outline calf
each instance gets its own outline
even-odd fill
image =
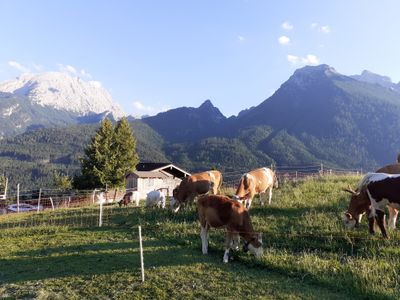
[[[140,196],[139,192],[137,191],[132,191],[125,193],[125,194],[122,199],[118,202],[119,206],[121,207],[122,205],[127,206],[129,203],[134,202],[136,207],[139,206]]]
[[[358,189],[355,191],[349,188],[343,190],[351,194],[351,197],[348,209],[344,216],[344,224],[346,228],[350,228],[357,227],[361,221],[362,215],[366,213],[368,218],[369,226],[369,232],[374,235],[374,231],[375,217],[369,217],[371,210],[371,203],[365,188]],[[383,173],[396,174],[400,173],[400,164],[395,164],[387,165],[377,170],[375,173]],[[398,210],[389,206],[388,205],[389,215],[389,220],[388,222],[389,228],[394,229],[396,228],[396,222],[398,214]]]
[[[262,256],[263,252],[261,236],[254,232],[249,214],[246,208],[241,203],[234,201],[227,197],[219,195],[206,195],[199,198],[197,202],[198,215],[201,226],[202,251],[204,255],[208,253],[208,231],[210,227],[219,228],[226,228],[225,249],[223,260],[223,262],[227,263],[229,259],[229,251],[233,241],[240,236],[246,241],[245,243],[244,250],[249,251],[257,257]]]
[[[118,203],[120,208],[122,205],[126,206],[128,205],[130,201],[129,201],[128,197],[123,197]]]
[[[148,207],[156,206],[156,207],[164,209],[166,201],[164,193],[158,190],[154,190],[149,192],[146,197],[146,202],[145,206]]]
[[[272,194],[272,187],[278,188],[278,181],[275,172],[268,168],[259,168],[245,174],[241,178],[236,192],[234,198],[235,200],[245,201],[246,208],[249,209],[251,205],[253,197],[258,194],[260,198],[261,204],[264,205],[264,202],[261,196],[261,194],[268,191],[269,195],[268,203],[271,204]]]
[[[371,208],[370,217],[375,217],[378,225],[384,238],[388,237],[385,226],[385,214],[384,210],[387,204],[388,206],[398,209],[400,208],[400,174],[374,173],[369,173],[361,180],[359,188],[360,190],[365,189],[366,192],[371,203]]]

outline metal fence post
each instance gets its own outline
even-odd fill
[[[99,220],[99,227],[102,227],[103,209],[103,202],[101,198],[100,200],[100,205]]]
[[[20,210],[20,206],[19,195],[19,189],[20,185],[18,183],[17,186],[17,212],[21,211]]]
[[[144,265],[143,248],[142,241],[141,226],[139,226],[139,237],[140,249],[140,253],[141,269],[141,277],[143,283],[145,280],[144,269]]]
[[[40,208],[41,196],[42,190],[40,187],[38,199],[38,204],[37,211],[39,214]]]

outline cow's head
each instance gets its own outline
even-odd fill
[[[235,194],[241,200],[243,200],[247,198],[248,197],[247,195],[249,192],[253,187],[253,177],[251,176],[252,175],[247,173],[245,174],[244,174],[240,180],[240,181]]]
[[[244,252],[248,252],[249,251],[258,258],[259,258],[263,255],[262,238],[262,234],[260,233],[255,235],[254,234],[253,238],[248,241],[246,241],[243,247]]]
[[[361,220],[362,216],[370,206],[370,201],[366,192],[364,191],[353,191],[350,187],[343,190],[351,194],[350,204],[347,211],[344,215],[343,220],[344,226],[348,229],[350,229],[358,226]]]

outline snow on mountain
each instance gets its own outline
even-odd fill
[[[123,117],[125,114],[119,105],[114,102],[110,94],[101,86],[100,82],[94,81],[85,81],[78,77],[73,77],[61,72],[47,72],[38,74],[26,73],[15,79],[0,83],[0,91],[12,93],[16,95],[28,97],[31,101],[42,106],[49,106],[59,110],[63,110],[74,113],[78,115],[83,116],[94,113],[102,113],[107,111],[111,112],[116,119]]]

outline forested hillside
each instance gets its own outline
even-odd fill
[[[26,133],[0,142],[0,163],[2,167],[2,172],[6,174],[10,181],[10,187],[13,188],[18,182],[25,189],[53,186],[53,175],[55,171],[72,177],[79,172],[80,168],[79,158],[83,156],[83,151],[94,135],[98,125],[77,125],[60,128],[48,128]],[[140,158],[144,161],[168,161],[162,151],[163,142],[159,135],[145,124],[139,121],[130,122],[134,133],[137,139],[137,150]]]

